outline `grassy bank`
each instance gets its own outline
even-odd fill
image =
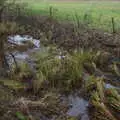
[[[50,7],[52,7],[51,14],[56,18],[60,20],[64,20],[75,21],[76,18],[80,20],[79,21],[83,23],[93,27],[98,27],[107,30],[112,31],[112,16],[114,19],[115,29],[119,29],[120,27],[120,2],[118,1],[105,1],[107,2],[101,1],[103,2],[95,1],[82,1],[78,2],[74,1],[61,1],[63,2],[53,1],[52,2],[45,0],[47,1],[42,2],[37,0],[36,2],[34,1],[29,2],[28,4],[30,8],[34,14],[45,15],[49,15],[50,13]],[[28,2],[27,0],[25,1]]]

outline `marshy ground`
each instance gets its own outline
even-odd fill
[[[59,21],[53,17],[51,11],[49,11],[49,16],[38,15],[32,13],[27,16],[17,5],[13,10],[9,9],[5,10],[3,14],[3,20],[0,24],[0,37],[1,45],[0,60],[3,60],[4,65],[0,69],[0,116],[0,120],[9,120],[7,119],[16,120],[120,120],[120,52],[120,36],[119,31],[114,33],[106,32],[103,30],[90,28],[88,25],[81,23],[78,19],[73,22],[67,22]]]

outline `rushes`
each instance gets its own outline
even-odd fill
[[[51,83],[51,86],[54,85],[54,80],[53,78],[56,73],[58,69],[60,64],[60,60],[54,57],[56,56],[52,55],[52,53],[49,53],[49,50],[47,50],[43,51],[44,52],[38,54],[37,56],[36,54],[37,60],[37,80],[35,82],[37,83],[34,83],[34,89],[38,88],[36,89],[38,90],[42,87],[41,85],[46,82],[46,81]]]
[[[38,54],[37,57],[37,78],[38,80],[34,81],[39,83],[35,83],[37,90],[39,87],[37,86],[42,86],[39,84],[47,83],[45,82],[49,83],[50,87],[62,87],[64,89],[68,90],[72,90],[72,88],[80,88],[82,85],[82,74],[84,70],[84,63],[86,62],[91,63],[93,59],[93,54],[89,52],[74,52],[70,54],[67,53],[63,58],[63,56],[62,50],[60,56],[48,50]]]
[[[120,106],[119,102],[120,104],[120,97],[116,90],[112,89],[105,89],[104,87],[104,83],[102,79],[100,78],[96,78],[93,76],[91,76],[89,80],[86,83],[86,91],[89,96],[90,106],[91,104],[90,108],[90,112],[91,118],[93,120],[116,120],[117,117],[119,119]],[[92,108],[92,112],[91,114],[91,110]]]
[[[107,103],[108,107],[112,109],[111,110],[115,115],[116,113],[116,115],[118,118],[119,120],[120,106],[120,96],[116,90],[114,89],[109,89],[106,91],[106,95]]]
[[[86,91],[90,97],[93,92],[97,92],[99,96],[102,101],[104,100],[104,83],[102,79],[103,78],[97,78],[97,79],[93,76],[89,77],[91,78],[86,82]]]

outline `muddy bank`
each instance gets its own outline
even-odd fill
[[[60,120],[79,119],[81,118],[83,120],[89,120],[87,111],[88,103],[88,102],[76,95],[72,94],[66,96],[66,95],[61,94],[55,90],[47,92],[47,91],[42,94],[41,93],[41,97],[33,96],[24,96],[19,95],[16,97],[9,90],[0,85],[4,92],[3,93],[0,89],[0,96],[1,94],[0,100],[0,104],[1,104],[0,108],[1,120],[8,120],[8,118],[11,118],[13,120],[18,120],[22,118],[26,119],[37,120],[56,120],[56,119]],[[9,102],[7,101],[9,98]],[[4,99],[3,97],[4,95]],[[7,96],[9,97],[6,97]]]
[[[17,22],[22,25],[25,25],[24,30],[25,33],[33,36],[36,38],[42,39],[41,40],[41,42],[45,44],[55,44],[59,47],[62,47],[70,51],[72,48],[72,50],[80,48],[86,49],[90,49],[92,48],[95,50],[103,50],[108,51],[116,55],[119,55],[119,51],[120,43],[119,41],[120,37],[119,33],[115,33],[115,34],[105,32],[101,30],[93,29],[91,29],[87,27],[84,25],[79,26],[74,26],[74,24],[70,23],[62,23],[51,18],[43,16],[44,17],[38,16],[26,17],[22,16],[21,18],[16,21]],[[29,21],[30,22],[25,22],[25,21]],[[37,22],[34,22],[35,21]]]
[[[114,54],[115,55],[119,56],[119,52],[120,42],[119,43],[120,36],[119,31],[116,33],[109,33],[101,30],[89,28],[87,26],[80,23],[79,24],[81,25],[77,25],[76,20],[75,23],[71,23],[58,21],[53,18],[45,16],[32,15],[30,16],[25,14],[19,16],[15,19],[12,16],[12,15],[7,18],[3,18],[5,22],[6,21],[12,21],[12,18],[21,28],[18,29],[17,33],[19,34],[28,35],[32,36],[37,39],[41,39],[41,43],[43,43],[46,45],[52,44],[56,44],[59,47],[61,47],[69,51],[82,48],[86,50],[88,49],[101,50],[108,51]]]

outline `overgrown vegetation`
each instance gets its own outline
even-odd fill
[[[41,88],[41,84],[45,82],[49,84],[47,85],[50,87],[58,87],[58,86],[62,88],[62,89],[71,90],[74,88],[79,88],[82,86],[83,82],[82,75],[83,77],[84,68],[84,64],[87,63],[92,65],[92,63],[94,60],[96,56],[95,53],[89,52],[80,51],[78,52],[74,52],[70,54],[69,53],[65,53],[61,51],[61,55],[60,55],[54,51],[53,52],[48,50],[45,50],[47,51],[37,54],[37,79],[39,79],[35,81],[34,86],[35,84],[34,89],[38,88],[36,89],[38,90],[40,86]]]
[[[45,17],[36,15],[37,14],[30,13],[31,9],[28,6],[26,11],[25,4],[20,4],[17,0],[17,3],[12,3],[9,1],[0,1],[0,111],[1,119],[6,120],[10,119],[17,120],[28,120],[26,119],[35,120],[39,119],[52,120],[73,120],[82,119],[82,115],[75,117],[69,116],[66,112],[74,106],[74,103],[69,103],[69,95],[66,97],[66,93],[71,94],[77,94],[78,99],[77,100],[79,103],[79,93],[82,100],[80,98],[80,105],[84,98],[89,101],[88,111],[90,120],[119,120],[120,116],[119,114],[120,110],[119,80],[120,76],[120,50],[119,52],[120,41],[119,43],[120,35],[116,33],[115,34],[116,30],[114,24],[114,19],[108,23],[109,26],[112,22],[112,27],[113,33],[105,33],[96,29],[90,29],[90,25],[98,25],[98,23],[94,23],[96,19],[92,13],[91,9],[81,16],[83,17],[82,19],[76,11],[74,15],[68,16],[67,20],[70,20],[74,18],[74,23],[59,22],[55,17],[65,17],[60,13],[58,12],[55,4],[55,7],[51,4],[49,8],[49,16]],[[12,43],[8,40],[10,36],[15,36],[13,35],[18,35],[17,37],[20,39],[19,35],[23,36],[28,34],[28,39],[32,39],[30,40],[22,41],[22,44]],[[35,43],[40,39],[40,47],[34,47],[33,40],[30,36],[32,36],[38,40],[34,41]],[[20,55],[25,53],[29,56],[22,59],[20,59],[15,56],[16,54]],[[42,12],[46,12],[43,5]],[[32,11],[37,12],[35,10],[33,6]],[[84,23],[80,22],[83,18]],[[67,12],[64,14],[66,18]],[[13,58],[11,62],[9,58]],[[60,8],[62,5],[60,2]],[[80,106],[82,110],[83,106]],[[106,85],[109,83],[109,86]],[[26,14],[29,12],[30,14]]]

